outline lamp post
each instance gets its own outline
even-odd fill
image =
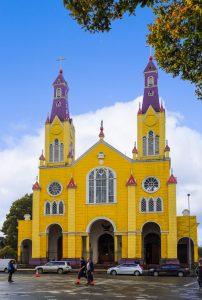
[[[192,264],[191,259],[191,245],[190,230],[190,203],[189,199],[190,195],[189,192],[187,195],[188,199],[188,203],[189,217],[188,225],[189,239],[189,245],[188,249],[189,257],[189,269],[191,272],[191,262]]]

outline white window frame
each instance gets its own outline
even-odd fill
[[[56,98],[60,98],[62,95],[62,89],[61,88],[57,88],[56,91]]]
[[[110,168],[106,167],[96,167],[92,169],[91,169],[87,175],[86,178],[86,204],[91,205],[108,205],[117,203],[116,192],[116,175],[115,171]],[[89,177],[92,171],[97,172],[95,171],[99,169],[104,169],[112,172],[114,177],[113,181],[114,185],[113,187],[114,189],[114,200],[113,202],[109,202],[108,191],[108,180],[107,183],[107,197],[106,202],[95,202],[96,200],[96,184],[94,184],[94,202],[90,203],[89,200]]]
[[[146,197],[142,197],[139,202],[139,212],[142,214],[150,213],[149,214],[153,213],[157,214],[155,213],[159,214],[160,212],[160,214],[164,212],[164,210],[163,201],[161,197],[156,197],[156,198],[151,197],[147,198]],[[157,211],[157,210],[156,207],[157,209],[156,203],[157,205],[157,199],[159,198],[161,201],[161,205],[162,209],[161,211]],[[154,209],[153,211],[149,211],[149,200],[152,199],[154,204]],[[142,211],[141,208],[141,204],[143,200],[144,198],[146,201],[146,211]]]
[[[153,131],[154,130],[149,130],[147,133],[147,135],[142,137],[142,146],[143,156],[158,156],[160,151],[159,146],[160,148],[160,136]],[[153,149],[152,154],[149,154],[149,133],[152,132],[153,134]],[[156,149],[156,145],[158,145],[158,148],[159,149]],[[158,144],[157,143],[157,138],[158,140]],[[144,146],[145,144],[145,148]]]
[[[55,139],[54,139],[52,143],[50,143],[49,148],[49,162],[51,163],[55,163],[64,162],[64,143],[62,142],[57,138]],[[56,151],[55,142],[57,139],[58,141],[58,160],[55,159],[55,149]],[[52,156],[51,153],[51,146],[52,144]],[[61,151],[61,147],[63,147],[63,151]],[[52,157],[52,161],[51,159]]]
[[[148,76],[147,81],[147,86],[149,87],[153,87],[154,85],[154,77],[152,76]],[[150,82],[151,79],[151,84]]]

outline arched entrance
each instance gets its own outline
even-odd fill
[[[49,226],[47,230],[48,236],[48,250],[47,257],[48,255],[48,260],[60,260],[62,257],[62,229],[60,225],[56,224],[53,224]]]
[[[22,241],[21,246],[21,263],[24,264],[29,264],[30,259],[31,261],[32,255],[32,241],[30,239],[26,239]]]
[[[147,222],[143,227],[142,232],[142,236],[143,254],[144,260],[146,264],[158,264],[160,263],[161,253],[161,234],[159,225],[153,222]]]
[[[103,217],[104,218],[96,219],[89,224],[87,228],[87,231],[89,235],[90,247],[90,252],[89,254],[95,263],[104,264],[108,264],[114,262],[114,224],[113,224],[107,219]]]
[[[100,236],[98,240],[98,262],[100,263],[113,262],[114,260],[114,238],[112,235],[108,234],[104,234]]]
[[[188,264],[189,262],[189,238],[187,237],[183,237],[178,241],[177,250],[178,260],[179,258],[180,263],[184,264]],[[191,250],[190,248],[191,254],[191,261],[193,264],[194,260],[194,244],[191,238],[190,242]]]

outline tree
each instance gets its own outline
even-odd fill
[[[135,11],[138,5],[142,7],[149,6],[151,7],[156,17],[153,24],[148,25],[150,33],[147,35],[148,43],[154,47],[155,51],[155,57],[160,67],[168,73],[171,73],[174,77],[179,76],[184,80],[188,80],[196,86],[196,93],[198,98],[202,100],[202,70],[201,66],[202,62],[201,49],[201,33],[202,21],[201,14],[202,10],[198,0],[104,0],[63,0],[66,8],[71,11],[70,15],[86,30],[92,33],[99,32],[103,32],[111,30],[111,25],[114,20],[123,18],[124,14],[135,15]]]
[[[0,258],[12,258],[16,259],[17,257],[17,251],[15,250],[10,246],[5,246],[4,248],[0,249]]]
[[[18,231],[17,228],[18,224],[17,220],[23,220],[25,214],[29,214],[32,215],[32,194],[26,194],[25,196],[15,201],[12,205],[9,212],[6,216],[6,220],[4,221],[3,226],[1,231],[4,233],[5,237],[5,244],[6,246],[10,246],[14,249],[16,250],[17,248]]]

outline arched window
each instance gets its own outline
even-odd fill
[[[162,211],[162,200],[159,198],[157,198],[156,203],[156,211],[158,212]]]
[[[49,148],[50,162],[53,162],[53,146],[54,145],[50,144]]]
[[[59,204],[59,214],[64,214],[64,206],[63,201],[60,201]]]
[[[57,139],[55,139],[54,146],[54,162],[58,162],[59,160],[59,140]]]
[[[61,88],[57,88],[56,91],[56,96],[57,98],[61,97],[62,92]]]
[[[148,155],[154,155],[154,136],[153,131],[149,131],[148,136]]]
[[[146,156],[147,154],[147,139],[144,135],[143,140],[143,156]]]
[[[45,204],[45,213],[46,215],[50,215],[50,204],[51,203],[47,202]]]
[[[57,203],[54,201],[52,204],[52,214],[57,214]]]
[[[154,210],[154,202],[152,198],[150,199],[149,200],[149,212],[153,212]]]
[[[146,204],[146,200],[143,198],[141,201],[141,212],[146,212],[147,210]]]
[[[115,177],[114,173],[110,170],[106,168],[97,168],[90,172],[87,179],[88,188],[87,201],[89,203],[111,203],[115,202]]]
[[[149,76],[148,79],[148,83],[147,81],[148,85],[149,86],[153,86],[154,84],[154,80],[153,76]]]
[[[62,142],[60,145],[60,161],[63,161],[64,159],[64,145]]]
[[[155,138],[155,154],[158,155],[159,153],[159,135],[156,135]]]

